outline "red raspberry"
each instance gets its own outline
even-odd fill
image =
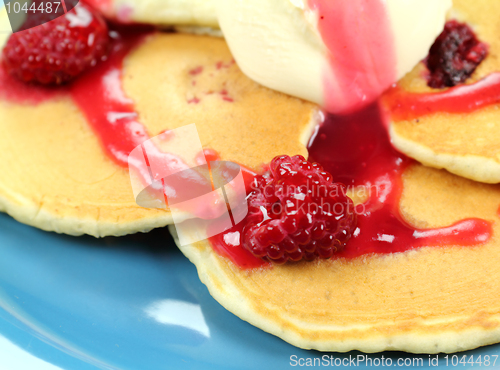
[[[468,78],[470,77],[480,63],[484,60],[488,53],[488,46],[484,43],[480,42],[470,27],[464,23],[460,23],[455,20],[447,22],[444,30],[432,46],[426,61],[427,66],[430,72],[428,83],[429,87],[437,88],[452,87],[464,82]]]
[[[262,176],[257,176],[252,185],[253,190],[248,199],[249,212],[243,234],[243,246],[256,256],[278,263],[284,263],[289,260],[298,261],[302,259],[329,258],[336,252],[342,250],[356,228],[356,217],[352,200],[345,195],[345,185],[332,182],[332,176],[323,170],[319,164],[306,161],[302,156],[281,156],[273,159],[270,166],[270,171]]]
[[[66,14],[47,23],[12,34],[3,50],[2,59],[3,66],[9,73],[26,82],[34,81],[44,84],[61,84],[67,82],[106,57],[109,41],[107,25],[101,16],[85,4],[81,3]],[[36,22],[29,15],[26,24]]]

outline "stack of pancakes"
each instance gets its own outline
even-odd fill
[[[263,269],[243,270],[214,252],[208,241],[181,247],[182,252],[197,266],[200,278],[223,306],[243,319],[299,347],[333,351],[361,350],[368,352],[399,350],[420,353],[454,352],[500,341],[500,250],[499,227],[500,186],[489,183],[500,183],[500,176],[478,177],[477,173],[493,173],[500,164],[500,131],[498,106],[494,105],[468,114],[437,113],[409,121],[391,120],[390,134],[397,148],[428,166],[414,164],[404,172],[400,211],[409,224],[422,228],[443,227],[472,216],[493,222],[494,234],[486,244],[475,247],[422,248],[408,252],[385,255],[370,255],[348,260],[342,259],[295,263]],[[245,77],[234,63],[223,38],[156,32],[126,57],[122,82],[125,94],[134,101],[139,118],[153,137],[165,130],[196,123],[203,147],[218,151],[223,160],[234,161],[258,171],[276,155],[307,155],[306,143],[321,118],[315,105],[264,88]],[[173,222],[169,211],[140,208],[135,202],[127,170],[118,166],[106,156],[97,138],[70,96],[62,93],[38,104],[16,102],[0,95],[0,157],[0,208],[22,222],[47,230],[76,235],[85,233],[96,236],[122,235],[164,226]],[[455,0],[453,15],[473,26],[481,40],[490,44],[490,54],[470,80],[476,81],[498,69],[500,4],[487,0],[474,1]],[[400,82],[403,89],[416,92],[429,90],[422,72],[424,65],[419,65]],[[223,85],[234,100],[230,104],[215,94],[204,93],[219,90]],[[204,70],[194,86],[188,71],[201,66]],[[231,65],[221,71],[215,67],[220,60]],[[202,97],[197,105],[188,102],[193,94]]]

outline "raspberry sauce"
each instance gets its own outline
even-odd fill
[[[371,194],[367,202],[358,206],[358,227],[344,251],[336,255],[337,258],[345,257],[352,258],[371,253],[389,253],[402,252],[424,246],[439,246],[454,245],[471,246],[486,242],[492,234],[492,227],[490,223],[479,219],[467,219],[445,228],[420,230],[408,225],[402,218],[399,212],[399,202],[402,190],[401,174],[413,161],[395,150],[390,143],[387,133],[384,127],[382,117],[378,104],[374,104],[361,111],[347,116],[329,116],[310,145],[309,150],[311,159],[322,164],[324,168],[332,174],[334,180],[353,186],[363,185],[369,189]]]
[[[70,95],[86,117],[88,122],[99,138],[107,154],[116,164],[128,168],[128,156],[137,146],[150,139],[145,127],[139,122],[133,101],[126,96],[122,87],[122,80],[123,60],[129,53],[147,37],[150,32],[135,32],[128,35],[124,34],[114,33],[112,49],[107,61],[100,63],[95,67],[87,72],[83,77],[76,80],[70,85]]]
[[[469,113],[488,106],[500,103],[500,72],[495,72],[472,84],[455,86],[446,90],[430,93],[411,93],[403,91],[397,84],[387,91],[382,98],[389,111],[392,118],[397,121],[404,120],[409,120],[434,113],[443,112],[459,114],[462,113]]]

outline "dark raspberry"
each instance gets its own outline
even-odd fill
[[[3,50],[2,59],[3,66],[9,73],[26,82],[37,82],[43,84],[61,84],[71,80],[106,57],[109,40],[107,25],[101,16],[84,4],[80,3],[68,13],[44,24],[12,34]],[[40,21],[31,19],[28,14],[27,24]]]
[[[466,24],[453,20],[447,22],[444,30],[432,46],[426,61],[426,65],[430,72],[428,80],[428,86],[435,88],[451,87],[463,83],[466,79],[470,77],[480,63],[484,60],[488,53],[488,46],[484,43],[480,42],[470,27]]]
[[[319,164],[306,161],[302,156],[281,156],[273,159],[270,166],[270,171],[263,175],[255,177],[252,187],[253,191],[248,198],[249,212],[246,225],[243,231],[243,246],[258,257],[270,260],[276,263],[284,263],[288,261],[311,260],[317,258],[331,258],[334,253],[343,249],[356,228],[356,217],[352,200],[346,196],[345,185],[332,182],[332,176],[323,170]]]

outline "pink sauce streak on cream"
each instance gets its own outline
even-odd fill
[[[309,0],[309,8],[318,13],[318,28],[324,43],[329,51],[330,69],[324,73],[324,81],[325,109],[333,113],[343,113],[356,110],[376,100],[381,93],[389,87],[397,79],[395,45],[389,18],[385,4],[382,0]]]

